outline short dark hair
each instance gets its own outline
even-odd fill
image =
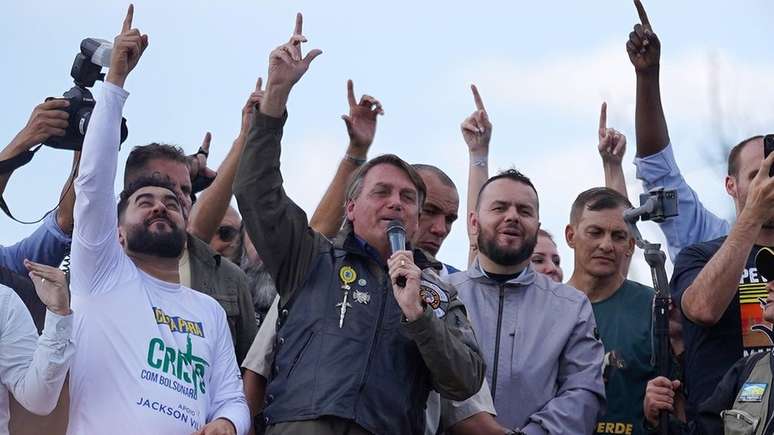
[[[368,172],[374,167],[381,164],[388,164],[398,168],[405,172],[417,190],[418,210],[422,209],[426,195],[426,187],[423,180],[412,166],[394,154],[384,154],[370,160],[356,170],[352,175],[345,191],[345,205],[351,200],[356,198],[361,194],[363,186],[363,181]]]
[[[571,210],[570,221],[571,225],[576,225],[585,210],[596,211],[613,209],[621,207],[626,208],[631,208],[632,204],[627,198],[620,193],[612,189],[605,187],[594,187],[579,194],[572,206]]]
[[[749,143],[756,140],[763,139],[763,135],[757,135],[748,138],[742,141],[736,145],[730,150],[728,158],[728,175],[736,177],[738,175],[739,167],[739,157],[743,148]]]
[[[117,207],[118,221],[120,221],[128,206],[128,202],[130,197],[139,190],[145,187],[160,187],[170,190],[174,195],[175,191],[175,185],[168,177],[150,176],[142,176],[132,181],[120,194]],[[175,195],[176,200],[179,202],[179,198]]]
[[[457,190],[456,186],[452,179],[443,171],[439,168],[433,165],[428,164],[424,164],[418,163],[411,166],[417,171],[426,171],[430,172],[434,174],[438,177],[442,184]]]
[[[131,180],[135,179],[137,175],[150,161],[158,159],[161,160],[173,161],[187,165],[189,164],[188,158],[180,147],[175,145],[155,143],[152,143],[147,145],[137,146],[133,148],[128,157],[125,165],[124,180],[124,185],[127,186]]]
[[[491,177],[483,184],[478,193],[476,201],[476,210],[479,210],[481,197],[483,192],[489,184],[500,179],[507,179],[524,184],[532,188],[538,199],[538,209],[539,207],[539,196],[535,187],[529,178],[519,171],[514,168],[508,169],[500,172],[496,175]]]

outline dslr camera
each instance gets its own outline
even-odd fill
[[[63,99],[69,100],[70,105],[64,110],[69,114],[68,126],[64,136],[51,137],[43,144],[55,148],[73,150],[81,150],[85,134],[95,105],[95,101],[92,94],[88,88],[93,87],[96,81],[103,81],[105,76],[101,71],[103,67],[109,67],[113,44],[105,40],[93,38],[86,38],[81,42],[80,51],[76,56],[70,73],[75,85],[63,94]],[[122,118],[120,138],[122,144],[128,136],[128,131],[125,118]]]

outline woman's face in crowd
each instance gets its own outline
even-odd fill
[[[531,258],[531,261],[535,270],[548,276],[556,282],[562,282],[563,278],[563,272],[560,266],[560,258],[555,244],[547,236],[539,235],[537,241],[534,251]]]

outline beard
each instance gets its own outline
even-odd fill
[[[525,236],[520,247],[516,248],[505,248],[498,246],[495,234],[488,234],[480,227],[477,241],[479,250],[495,263],[504,266],[512,266],[517,265],[531,258],[535,247],[537,243],[537,230],[533,236]]]
[[[150,224],[148,221],[134,226],[128,231],[127,243],[127,247],[130,251],[166,258],[179,258],[183,250],[185,242],[185,231],[174,224],[171,220],[167,220],[167,224],[172,230],[158,234],[154,234],[150,229]]]

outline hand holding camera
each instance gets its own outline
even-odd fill
[[[133,5],[130,3],[122,28],[121,33],[115,38],[113,48],[110,67],[107,76],[106,81],[122,88],[126,79],[130,72],[134,69],[148,44],[148,36],[140,33],[138,29],[132,27],[133,14],[134,10]]]
[[[37,105],[31,115],[29,120],[25,126],[14,138],[12,142],[12,146],[17,146],[19,152],[27,151],[32,147],[43,142],[50,137],[59,137],[64,136],[68,125],[69,114],[65,110],[70,104],[68,100],[58,99],[53,99]]]
[[[760,169],[754,178],[750,182],[746,200],[742,211],[739,217],[746,216],[752,218],[754,222],[759,223],[767,227],[774,226],[774,207],[770,206],[774,203],[774,178],[769,175],[774,164],[774,153],[770,153],[762,162]]]

